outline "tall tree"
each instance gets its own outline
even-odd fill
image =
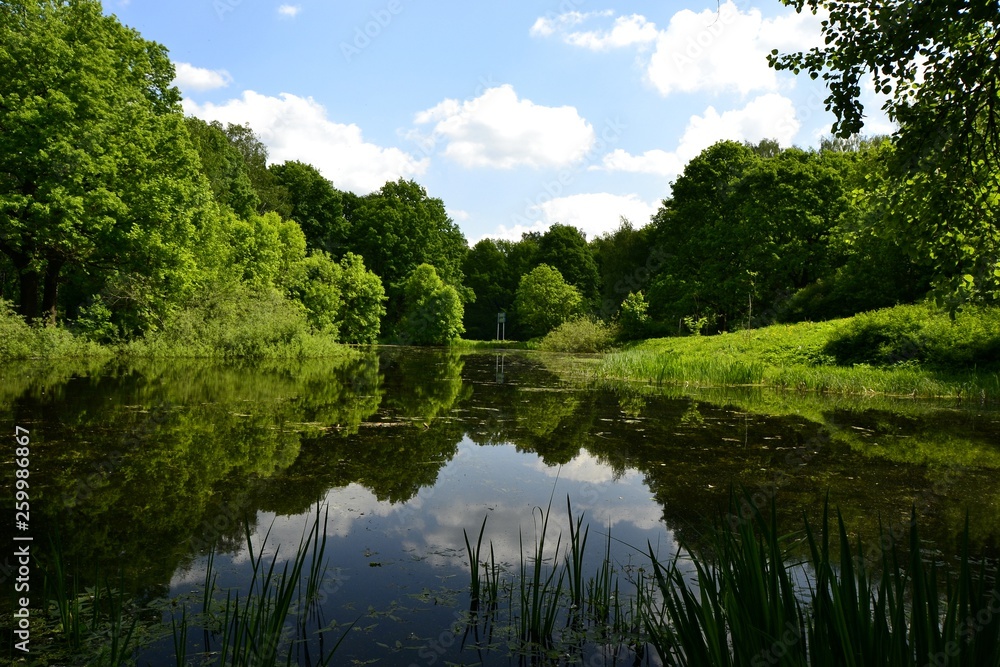
[[[600,275],[590,247],[587,243],[584,233],[575,227],[556,223],[552,225],[539,239],[539,249],[537,260],[559,270],[565,280],[578,289],[589,307],[595,306],[599,297]]]
[[[341,256],[346,251],[347,235],[347,223],[344,217],[340,192],[313,166],[297,161],[288,161],[279,165],[273,165],[269,168],[279,185],[286,191],[290,210],[290,217],[299,224],[306,236],[309,249],[322,250],[335,257]]]
[[[813,79],[822,76],[830,90],[826,103],[836,116],[833,132],[842,138],[862,131],[865,107],[861,101],[862,84],[868,76],[885,99],[883,110],[899,125],[894,137],[896,151],[892,164],[894,176],[884,194],[891,200],[889,220],[916,253],[934,262],[940,288],[961,298],[979,297],[1000,298],[1000,92],[1000,4],[995,0],[782,0],[799,11],[807,10],[828,14],[821,27],[825,46],[787,55],[773,51],[768,61],[777,69],[808,72]]]
[[[454,287],[443,282],[432,265],[424,263],[416,267],[407,278],[404,284],[404,314],[399,326],[399,338],[406,343],[416,345],[443,345],[458,337],[464,332],[463,319],[463,306],[460,296]]]
[[[226,134],[231,144],[243,157],[249,179],[259,200],[258,213],[273,211],[286,218],[291,216],[291,205],[287,191],[268,168],[267,164],[269,155],[267,148],[249,125],[233,124],[226,125]]]
[[[256,213],[261,203],[250,180],[248,170],[242,154],[230,141],[222,125],[217,121],[209,123],[194,117],[185,117],[185,123],[192,141],[199,154],[202,171],[209,180],[216,203],[230,207],[239,217],[247,218]]]
[[[182,121],[179,91],[170,85],[175,73],[165,49],[102,13],[99,1],[11,0],[0,3],[0,128],[0,248],[18,273],[20,314],[33,321],[42,312],[50,322],[56,318],[59,286],[71,268],[84,276],[99,272],[116,275],[121,285],[140,277],[145,309],[189,288],[195,255],[190,243],[210,213],[210,194]]]
[[[349,226],[352,251],[362,255],[366,266],[380,276],[389,296],[389,319],[396,322],[401,314],[404,281],[417,266],[424,263],[433,265],[441,280],[459,289],[463,284],[462,262],[468,247],[462,232],[447,214],[442,200],[428,196],[424,188],[414,182],[401,180],[386,183],[381,189],[345,206]],[[467,301],[474,295],[459,293]]]
[[[527,335],[534,337],[542,336],[561,324],[580,311],[584,301],[578,289],[566,282],[558,270],[546,264],[541,264],[521,278],[515,300],[515,312],[521,328]]]

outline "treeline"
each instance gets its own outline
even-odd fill
[[[99,1],[14,0],[0,4],[0,196],[0,294],[28,324],[64,325],[82,337],[103,343],[154,341],[158,349],[183,348],[198,352],[244,355],[311,338],[369,344],[387,336],[410,342],[443,342],[461,334],[461,305],[474,297],[463,285],[461,267],[468,244],[441,204],[414,182],[391,182],[364,198],[336,190],[314,167],[296,162],[268,166],[267,150],[248,126],[211,124],[183,115],[167,50],[103,14]],[[451,318],[442,324],[436,314],[450,309]],[[22,331],[12,324],[5,331]]]
[[[443,344],[458,337],[493,339],[499,313],[506,313],[507,339],[541,338],[557,327],[598,323],[619,338],[724,331],[776,322],[825,319],[922,299],[934,288],[938,297],[991,302],[999,295],[1000,267],[990,244],[972,233],[968,219],[995,236],[996,188],[980,192],[984,206],[960,207],[962,188],[942,190],[900,170],[900,145],[888,139],[826,140],[818,150],[782,149],[773,141],[716,143],[689,162],[649,224],[622,219],[615,232],[589,240],[575,227],[559,224],[515,241],[484,239],[471,248],[441,202],[412,181],[395,181],[364,197],[338,189],[313,166],[296,161],[268,165],[267,149],[249,126],[210,123],[184,116],[166,49],[103,15],[99,1],[11,0],[0,7],[0,121],[0,294],[28,323],[61,324],[87,339],[103,343],[153,342],[154,349],[243,356],[309,340]]]
[[[624,218],[617,230],[587,242],[579,230],[557,224],[544,234],[525,234],[519,242],[487,239],[475,244],[466,261],[466,279],[479,298],[469,311],[466,328],[476,336],[488,336],[489,313],[512,308],[518,335],[538,336],[573,316],[591,316],[618,323],[618,334],[627,338],[730,330],[779,322],[827,319],[920,299],[927,295],[934,277],[932,267],[908,254],[905,243],[885,223],[880,192],[887,178],[887,163],[894,149],[888,139],[824,141],[819,150],[782,149],[771,139],[751,145],[728,141],[715,144],[690,161],[648,226],[637,227]]]

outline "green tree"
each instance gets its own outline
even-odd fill
[[[224,216],[226,223],[223,230],[226,245],[229,249],[228,262],[236,277],[254,289],[266,289],[285,286],[292,276],[292,269],[306,258],[306,239],[301,229],[294,221],[282,219],[276,212],[269,212],[263,215],[253,215],[247,220],[240,219],[233,215]]]
[[[175,73],[164,47],[143,39],[112,16],[104,16],[97,1],[12,0],[0,4],[0,104],[0,247],[17,273],[20,314],[33,321],[42,313],[50,322],[56,319],[60,286],[70,276],[99,293],[109,281],[123,298],[113,300],[113,307],[131,310],[133,322],[156,320],[196,284],[196,249],[191,246],[202,226],[211,224],[210,193],[184,126],[179,91],[170,85]]]
[[[417,266],[424,263],[433,264],[442,280],[458,289],[463,286],[462,262],[468,249],[465,239],[457,225],[448,217],[442,200],[428,196],[424,188],[414,182],[401,180],[387,183],[381,189],[345,206],[345,213],[348,217],[350,231],[351,249],[364,257],[365,264],[381,278],[389,296],[389,319],[397,322],[402,312],[404,282]],[[467,293],[460,293],[465,300],[471,300],[474,295]]]
[[[400,337],[407,343],[417,345],[443,345],[461,336],[464,331],[462,301],[456,289],[442,281],[434,267],[428,264],[421,264],[412,271],[403,286],[405,311],[399,325]]]
[[[628,219],[622,217],[618,228],[613,232],[598,237],[589,242],[600,273],[601,295],[600,314],[607,318],[614,317],[623,299],[628,295],[646,288],[653,272],[658,266],[659,258],[651,255],[650,238],[653,227],[649,225],[636,229]]]
[[[225,132],[232,146],[242,155],[249,179],[259,201],[258,213],[275,212],[285,218],[291,217],[291,205],[288,192],[268,168],[267,164],[269,156],[268,149],[248,124],[235,124],[231,123],[226,126]]]
[[[371,344],[377,342],[382,319],[386,313],[385,303],[386,299],[385,293],[381,280],[374,272],[367,270],[361,256],[349,252],[340,260],[340,297],[342,305],[337,321],[341,340],[348,343]]]
[[[705,318],[710,327],[724,330],[746,324],[753,315],[757,321],[774,319],[777,306],[794,292],[817,280],[837,261],[829,240],[848,206],[841,175],[814,154],[791,148],[771,158],[759,158],[751,147],[731,142],[719,142],[692,160],[674,185],[672,194],[653,219],[664,262],[647,295],[655,318],[672,323],[686,317]]]
[[[248,171],[242,155],[231,143],[222,125],[217,121],[209,123],[194,117],[185,117],[185,124],[192,141],[199,154],[202,171],[208,179],[216,202],[221,205],[227,206],[243,219],[248,218],[258,211],[260,201],[250,181]]]
[[[826,12],[822,27],[825,46],[787,55],[773,51],[768,61],[778,70],[807,71],[813,79],[822,76],[829,89],[826,105],[837,116],[832,131],[842,138],[862,131],[865,111],[860,98],[864,79],[869,76],[885,98],[883,109],[899,126],[893,138],[897,149],[891,163],[893,176],[885,192],[890,204],[888,220],[913,251],[933,262],[941,290],[962,297],[1000,297],[1000,224],[997,217],[1000,190],[1000,105],[998,101],[998,64],[1000,60],[1000,13],[996,2],[956,0],[784,0],[798,11]]]
[[[463,267],[466,285],[476,294],[476,301],[465,308],[465,328],[471,337],[477,339],[492,339],[496,334],[495,326],[497,314],[509,310],[512,306],[519,276],[513,274],[509,266],[508,257],[512,244],[508,241],[485,238],[474,245],[467,254]]]
[[[347,222],[344,218],[340,192],[313,166],[297,161],[289,161],[279,165],[272,165],[269,169],[278,184],[286,191],[290,209],[290,217],[299,224],[306,236],[307,246],[311,249],[322,250],[336,258],[342,255],[348,241]]]
[[[558,270],[546,264],[541,264],[521,278],[514,304],[517,316],[527,334],[533,337],[542,336],[580,312],[583,300],[579,290],[565,281]]]
[[[290,297],[302,305],[306,311],[307,319],[314,330],[333,335],[337,334],[336,320],[343,307],[341,299],[340,285],[342,281],[341,267],[322,251],[314,251],[293,266],[289,282],[288,292]]]
[[[648,311],[648,305],[642,292],[634,293],[630,292],[621,304],[619,312],[619,321],[622,337],[626,339],[637,339],[642,338],[648,334],[650,322]]]
[[[574,227],[557,223],[552,225],[539,239],[537,261],[558,269],[566,281],[578,289],[587,304],[592,306],[596,304],[599,297],[600,275],[592,252],[583,232]]]

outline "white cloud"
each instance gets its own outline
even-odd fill
[[[359,194],[365,194],[378,189],[387,181],[417,176],[425,172],[429,162],[427,158],[419,160],[410,154],[393,147],[386,148],[364,141],[361,130],[357,125],[336,123],[328,118],[326,109],[312,99],[285,93],[276,98],[247,90],[240,99],[232,99],[220,105],[209,103],[200,105],[189,100],[184,101],[184,112],[209,121],[217,120],[223,123],[249,124],[268,148],[271,163],[279,163],[289,160],[299,160],[313,165],[339,188],[347,189]]]
[[[419,125],[433,124],[431,142],[445,141],[443,154],[465,167],[486,167],[508,169],[520,166],[539,167],[558,167],[572,163],[584,157],[596,139],[594,129],[572,106],[550,107],[536,104],[527,99],[520,99],[510,84],[487,89],[477,98],[465,101],[447,99],[432,108],[417,114],[414,122]]]
[[[788,98],[776,93],[768,93],[754,99],[740,109],[726,111],[720,114],[714,107],[708,107],[703,114],[691,117],[675,151],[671,152],[657,149],[649,150],[640,155],[633,155],[618,149],[604,156],[601,166],[592,169],[651,174],[673,178],[680,174],[687,163],[706,148],[721,140],[749,141],[756,143],[763,139],[776,139],[781,146],[789,146],[798,132],[800,125],[793,102]]]
[[[301,10],[301,6],[297,5],[282,4],[277,10],[279,15],[284,18],[294,18],[299,14]]]
[[[597,51],[651,43],[656,41],[658,34],[655,24],[648,21],[641,15],[634,14],[627,16],[621,16],[616,18],[610,30],[579,31],[567,32],[563,35],[563,40],[569,44]]]
[[[185,62],[177,62],[175,66],[175,78],[173,83],[184,91],[205,91],[227,87],[231,82],[233,77],[225,70],[211,70],[194,66]]]
[[[642,15],[634,14],[616,17],[609,29],[580,31],[581,24],[594,17],[610,18],[614,12],[569,12],[557,16],[539,18],[531,28],[531,35],[538,37],[559,36],[565,43],[597,51],[633,46],[644,47],[655,44],[655,51],[643,63],[648,81],[661,93],[708,91],[715,92],[735,90],[745,95],[754,91],[773,91],[779,88],[777,73],[767,65],[766,56],[775,47],[783,52],[803,50],[822,44],[820,20],[824,17],[805,12],[800,15],[791,10],[777,17],[764,19],[758,9],[741,10],[732,0],[727,0],[716,9],[708,8],[700,12],[685,9],[674,14],[665,29],[660,30]]]
[[[535,212],[539,220],[532,224],[515,224],[511,226],[502,225],[489,237],[519,240],[523,232],[544,232],[555,222],[574,226],[583,231],[589,239],[611,232],[619,227],[621,216],[627,217],[636,227],[644,226],[657,209],[660,202],[645,202],[636,194],[619,195],[603,192],[598,193],[584,193],[555,198],[539,203]]]
[[[603,157],[603,168],[610,171],[615,171],[650,174],[662,176],[670,176],[678,174],[683,168],[683,163],[677,154],[658,149],[654,149],[646,151],[640,155],[632,155],[622,149],[617,149]],[[597,170],[602,168],[594,166],[591,170]]]
[[[647,78],[663,96],[678,91],[683,92],[736,90],[745,95],[756,90],[777,90],[778,82],[776,72],[767,65],[766,55],[774,48],[784,51],[800,50],[822,44],[820,25],[821,17],[806,12],[798,14],[791,11],[775,18],[763,19],[759,10],[741,11],[731,0],[727,0],[717,11],[709,9],[696,13],[690,10],[679,11],[672,18],[666,30],[660,32],[655,50],[648,64]]]
[[[530,35],[538,37],[548,37],[556,32],[567,33],[569,29],[582,23],[592,17],[610,17],[615,13],[611,10],[588,12],[571,11],[556,15],[551,13],[547,16],[538,18],[529,30]]]
[[[468,221],[471,217],[469,212],[461,209],[448,209],[448,214],[453,220],[458,221]]]

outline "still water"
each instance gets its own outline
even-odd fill
[[[774,495],[781,520],[799,528],[803,513],[816,519],[826,498],[841,510],[851,531],[874,543],[916,509],[931,558],[948,560],[968,510],[973,547],[995,555],[1000,528],[1000,413],[983,407],[869,398],[847,400],[765,391],[726,392],[662,391],[640,386],[597,386],[586,380],[590,359],[522,352],[498,354],[383,347],[353,360],[227,364],[188,361],[115,363],[78,366],[22,365],[0,369],[0,418],[7,433],[19,426],[31,430],[32,533],[40,550],[52,538],[59,544],[65,569],[84,587],[111,573],[141,606],[147,646],[138,655],[139,665],[176,665],[168,618],[201,610],[209,553],[217,596],[247,587],[254,560],[286,566],[317,516],[327,568],[292,661],[307,665],[344,635],[331,665],[522,664],[505,622],[470,623],[470,569],[466,533],[474,546],[485,518],[482,544],[498,565],[501,596],[516,597],[516,574],[540,535],[545,508],[551,507],[546,546],[569,539],[569,512],[591,527],[586,570],[596,573],[608,553],[624,601],[648,565],[648,550],[667,560],[683,544],[697,551],[709,526],[728,511],[733,487],[764,506]],[[657,664],[643,646],[588,639],[573,647],[555,646],[548,657],[556,664]],[[217,634],[198,631],[186,637],[189,663],[220,648]],[[3,479],[4,497],[13,497],[12,474]],[[4,534],[13,533],[12,516],[3,516]],[[37,564],[43,571],[52,560],[42,553]]]

